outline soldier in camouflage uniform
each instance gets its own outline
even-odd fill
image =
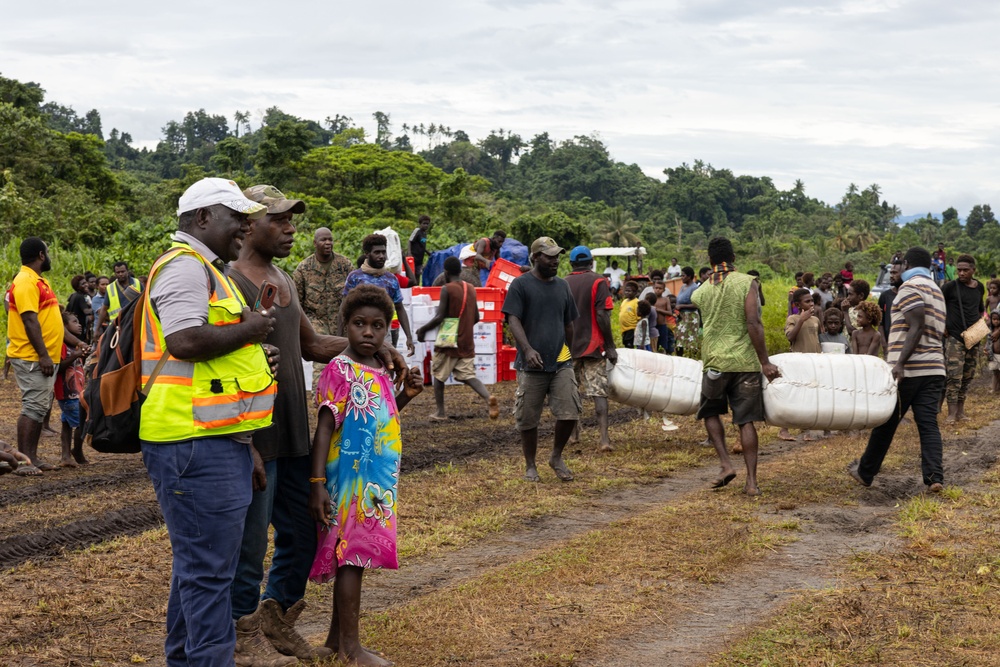
[[[956,259],[957,277],[943,286],[942,291],[947,310],[946,321],[947,336],[944,346],[947,378],[945,396],[948,407],[947,424],[967,419],[964,410],[967,391],[974,377],[982,343],[978,343],[967,350],[961,333],[983,317],[985,289],[982,283],[974,278],[976,267],[975,259],[971,255],[963,254]]]
[[[349,258],[333,252],[333,236],[330,230],[324,227],[316,230],[314,237],[315,253],[300,262],[293,274],[300,302],[316,333],[324,335],[337,335],[338,322],[337,317],[342,301],[342,294],[348,274],[355,269]],[[314,388],[322,370],[322,366],[314,364],[313,381]]]

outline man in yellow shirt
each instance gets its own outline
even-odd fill
[[[40,238],[30,237],[23,240],[20,246],[21,268],[8,292],[9,309],[7,334],[9,341],[6,352],[22,395],[22,408],[17,424],[17,442],[19,450],[31,459],[32,466],[23,466],[16,472],[23,475],[36,474],[56,467],[40,461],[37,451],[43,421],[51,403],[56,368],[63,342],[64,330],[58,300],[50,285],[41,275],[52,267],[46,244]]]

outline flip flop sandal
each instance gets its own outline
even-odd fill
[[[734,472],[729,474],[724,477],[716,479],[712,484],[710,488],[717,489],[722,488],[726,486],[736,478],[736,473]]]
[[[44,473],[37,467],[33,465],[23,465],[13,471],[13,474],[24,477],[29,476],[40,476]]]
[[[565,482],[573,481],[574,477],[572,473],[565,464],[565,463],[561,461],[558,465],[549,464],[555,473],[558,479]]]
[[[54,471],[59,468],[55,465],[43,462],[44,463],[40,463],[36,466],[38,470],[45,472],[50,471]]]

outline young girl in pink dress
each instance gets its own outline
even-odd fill
[[[398,411],[423,389],[419,370],[412,369],[402,392],[395,395],[391,377],[376,356],[390,327],[394,306],[384,289],[369,285],[359,285],[345,297],[342,313],[349,347],[326,366],[319,380],[315,398],[319,407],[318,424],[313,443],[310,511],[320,525],[317,551],[310,576],[314,581],[325,582],[335,578],[333,612],[326,646],[338,652],[340,659],[352,664],[384,666],[393,664],[360,645],[358,625],[362,577],[365,569],[398,568],[396,544],[397,520],[396,508],[401,446]]]

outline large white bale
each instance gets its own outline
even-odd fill
[[[390,227],[374,232],[385,236],[387,241],[387,256],[385,268],[392,272],[397,273],[402,266],[403,256],[399,234]]]
[[[693,414],[699,409],[702,380],[702,361],[655,353],[643,350],[619,348],[617,363],[609,373],[609,397],[618,402],[650,411],[656,411],[679,415]]]
[[[772,425],[789,428],[841,430],[874,428],[888,420],[897,405],[897,386],[889,365],[880,358],[867,355],[788,353],[773,356],[769,359],[780,369],[782,376],[764,386],[764,403],[767,422]]]

